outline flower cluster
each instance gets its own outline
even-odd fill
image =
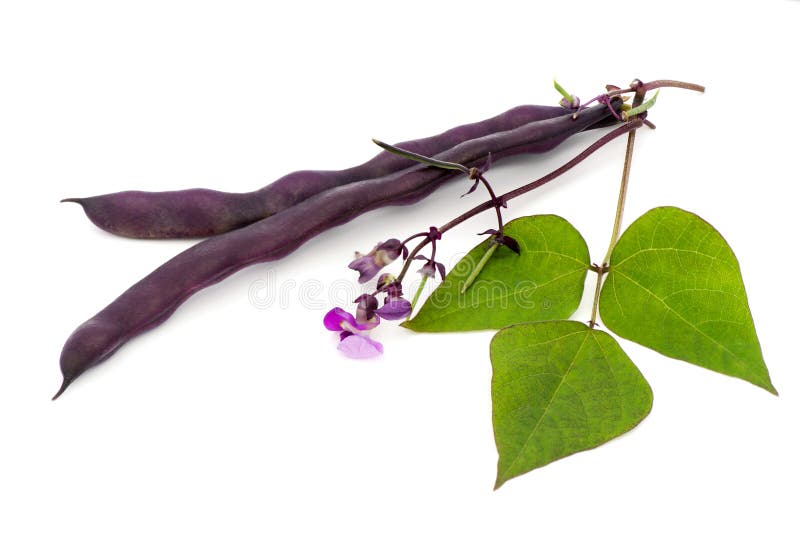
[[[324,317],[324,324],[327,329],[340,333],[338,349],[350,358],[368,358],[382,354],[383,348],[380,343],[370,338],[369,332],[379,324],[381,320],[399,320],[408,316],[412,309],[411,303],[404,298],[401,284],[392,274],[383,274],[378,277],[375,292],[361,295],[353,302],[357,304],[355,316],[338,307],[331,310]],[[356,259],[350,263],[350,268],[356,270],[360,273],[359,281],[363,283],[370,280],[381,268],[395,260],[401,253],[407,256],[407,251],[400,241],[393,239],[378,245],[367,255],[356,254]],[[384,294],[383,305],[379,305],[378,294]]]
[[[441,240],[442,232],[435,227],[430,227],[428,231],[415,234],[402,241],[393,238],[375,245],[368,254],[357,253],[348,266],[359,273],[359,283],[365,283],[372,279],[381,269],[401,256],[405,263],[398,277],[383,273],[378,279],[375,292],[362,294],[353,302],[357,304],[355,316],[338,307],[329,311],[324,320],[326,328],[340,333],[339,349],[348,356],[358,358],[374,356],[382,352],[382,345],[370,339],[369,332],[382,320],[398,320],[409,316],[421,293],[427,279],[435,277],[436,273],[444,280],[446,271],[443,265],[435,261],[437,241]],[[484,185],[493,203],[498,221],[498,229],[485,232],[492,234],[494,241],[489,251],[467,281],[466,287],[500,244],[518,253],[520,248],[514,239],[503,234],[501,211],[506,205],[504,199],[498,199],[484,175],[490,168],[492,161],[491,153],[488,154],[482,166],[469,168],[459,163],[437,160],[398,148],[379,141],[374,142],[388,151],[426,165],[464,173],[473,183],[465,195],[474,192],[480,183]],[[409,252],[406,245],[415,238],[423,238],[411,254],[414,260],[425,260],[419,271],[422,276],[422,280],[411,302],[403,298],[402,280],[410,265]],[[426,245],[430,245],[430,258],[416,254]],[[384,293],[383,305],[379,307],[377,295]]]

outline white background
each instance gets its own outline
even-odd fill
[[[487,3],[383,2],[280,3],[238,2],[8,2],[0,11],[0,176],[2,191],[2,350],[0,360],[0,558],[74,558],[798,558],[800,382],[797,369],[797,119],[799,1],[770,0],[742,2],[524,3],[497,1]],[[700,214],[723,232],[740,259],[756,326],[779,399],[750,384],[660,356],[626,341],[620,343],[654,387],[652,414],[631,433],[604,446],[554,463],[492,490],[496,458],[491,425],[489,332],[420,336],[389,324],[374,334],[387,348],[380,360],[353,363],[340,356],[320,321],[325,310],[358,285],[346,266],[353,252],[442,223],[483,199],[480,194],[460,199],[465,183],[451,183],[417,206],[379,210],[318,237],[281,262],[253,266],[193,297],[165,324],[133,341],[51,403],[60,381],[58,355],[69,333],[141,277],[193,242],[145,242],[116,238],[91,226],[77,206],[57,203],[62,198],[125,190],[206,187],[251,191],[294,169],[349,167],[374,155],[373,136],[392,142],[421,137],[526,103],[556,103],[552,77],[586,99],[610,83],[669,78],[704,83],[708,93],[663,90],[651,117],[659,129],[638,134],[626,223],[653,206],[672,204]],[[510,205],[507,217],[558,212],[585,234],[594,259],[601,259],[608,241],[625,141],[618,141],[551,185]],[[501,162],[490,175],[500,192],[526,182],[564,162],[601,133],[586,133],[547,155]],[[493,225],[487,214],[449,233],[440,247],[447,263],[477,242],[474,234]],[[284,297],[265,310],[251,303],[249,289],[260,280]],[[575,319],[588,319],[588,294]]]

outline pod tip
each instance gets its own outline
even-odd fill
[[[70,384],[72,380],[73,379],[69,379],[65,378],[64,379],[61,386],[54,396],[53,396],[51,400],[56,400],[67,388]]]

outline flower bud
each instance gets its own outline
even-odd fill
[[[390,239],[377,245],[366,255],[356,252],[354,260],[349,263],[348,267],[359,272],[359,283],[365,283],[375,276],[382,268],[397,259],[402,250],[402,243],[397,239]]]
[[[367,324],[376,320],[375,311],[378,307],[378,299],[369,294],[362,294],[353,302],[358,304],[357,306],[355,319],[358,324]]]

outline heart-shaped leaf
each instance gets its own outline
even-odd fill
[[[621,237],[612,252],[610,269],[601,293],[599,309],[604,324],[614,333],[653,349],[665,355],[746,380],[777,395],[764,362],[749,307],[737,259],[723,237],[709,224],[696,215],[674,207],[662,207],[651,210],[635,221]]]
[[[574,453],[596,447],[628,431],[646,417],[652,407],[652,392],[646,380],[610,335],[574,321],[552,321],[516,325],[500,330],[492,339],[490,351],[493,370],[492,391],[494,434],[499,455],[496,488],[514,477]]]
[[[505,225],[504,234],[516,240],[520,249],[519,255],[502,246],[496,250],[471,286],[462,294],[461,289],[470,273],[486,252],[491,240],[484,241],[474,248],[451,270],[446,279],[430,296],[414,318],[402,324],[411,330],[423,332],[462,331],[485,329],[495,329],[522,322],[568,318],[579,305],[584,287],[584,281],[590,264],[587,246],[579,232],[563,218],[552,215],[539,215],[516,219]]]

